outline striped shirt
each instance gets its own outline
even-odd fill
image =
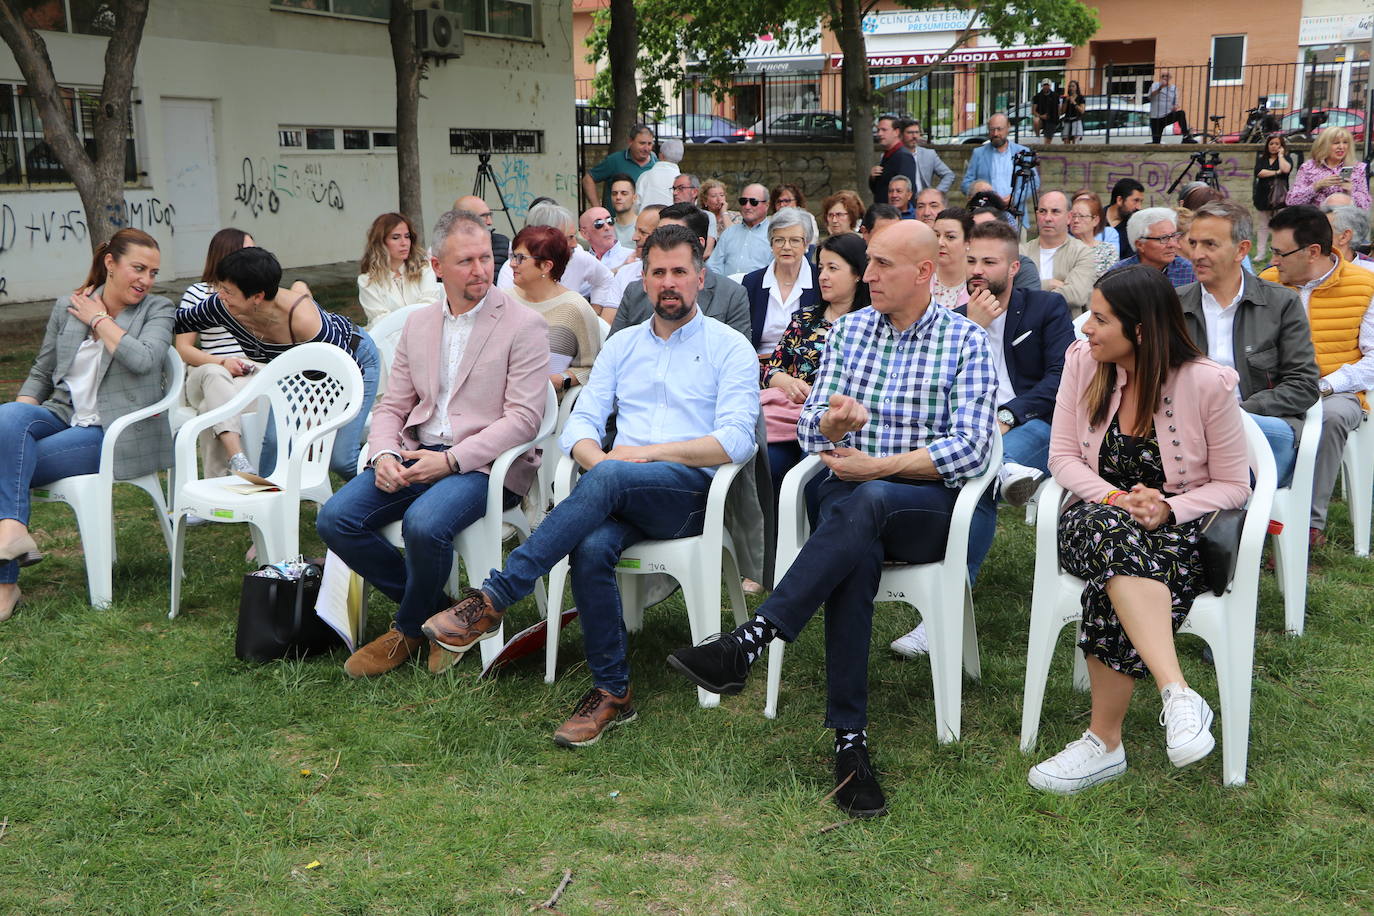
[[[176,315],[175,333],[183,333],[221,326],[237,341],[248,358],[260,363],[267,363],[301,343],[320,342],[332,344],[352,354],[353,323],[343,316],[325,311],[313,302],[309,303],[319,310],[321,325],[320,332],[309,340],[292,343],[274,343],[261,340],[236,320],[222,303],[218,294],[212,294],[200,304],[189,308],[179,308]]]
[[[798,441],[809,452],[816,453],[833,447],[820,430],[820,422],[834,393],[851,396],[868,409],[870,419],[864,427],[843,437],[838,444],[879,458],[925,448],[947,487],[955,487],[982,471],[990,453],[991,437],[996,434],[994,418],[997,377],[986,333],[975,323],[947,309],[932,304],[915,324],[898,333],[887,317],[869,306],[841,317],[832,328],[818,375],[798,421]]]
[[[199,335],[199,348],[208,353],[221,357],[233,356],[238,357],[244,355],[243,349],[235,338],[222,325],[203,329]],[[184,293],[179,305],[179,309],[193,308],[201,304],[213,294],[214,290],[208,283],[198,282],[191,285]]]

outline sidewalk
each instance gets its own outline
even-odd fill
[[[354,288],[358,274],[358,265],[356,261],[347,261],[327,264],[283,269],[283,283],[287,284],[302,279],[314,290],[319,291],[331,287],[346,286]],[[51,312],[54,299],[0,304],[0,330],[17,325],[46,321]],[[194,277],[158,283],[154,286],[154,293],[166,296],[176,303],[190,285],[198,280]]]

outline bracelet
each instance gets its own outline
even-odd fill
[[[455,474],[460,473],[459,464],[456,456],[454,452],[450,450],[445,453],[451,472]]]
[[[1113,489],[1102,499],[1102,503],[1110,506],[1114,506],[1117,499],[1126,493],[1126,491],[1119,489]]]
[[[95,331],[96,327],[101,320],[109,319],[111,316],[106,312],[100,312],[95,315],[88,324],[88,328],[92,331]]]

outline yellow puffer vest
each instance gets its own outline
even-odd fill
[[[1357,362],[1362,356],[1358,341],[1360,324],[1374,297],[1374,273],[1342,259],[1327,281],[1311,292],[1308,313],[1317,364],[1322,378],[1344,365]],[[1261,279],[1279,283],[1277,268],[1271,267],[1262,272]],[[1369,408],[1362,392],[1359,396],[1363,408]]]

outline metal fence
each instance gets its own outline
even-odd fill
[[[887,93],[879,111],[919,119],[931,143],[981,142],[983,126],[991,113],[1009,113],[1014,137],[1021,143],[1034,138],[1031,100],[1042,80],[1048,79],[1057,92],[1075,80],[1087,102],[1084,143],[1140,143],[1151,142],[1149,90],[1161,72],[1169,72],[1189,128],[1220,142],[1238,142],[1254,110],[1262,104],[1284,131],[1301,129],[1305,118],[1348,128],[1362,144],[1370,106],[1368,61],[1228,66],[1210,60],[1202,64],[1163,68],[1147,64],[1069,70],[1050,61],[941,67],[931,72],[874,69],[869,72],[874,87]],[[658,127],[659,136],[683,136],[695,142],[846,142],[851,136],[841,68],[824,72],[744,73],[733,77],[720,100],[703,91],[701,80],[693,80],[671,97],[667,110],[647,120]],[[590,108],[591,80],[577,80],[578,144],[621,144],[623,138],[609,138],[610,110]],[[1163,143],[1183,140],[1181,128],[1171,125],[1164,130]],[[730,129],[752,131],[752,136],[728,135]],[[689,124],[715,131],[702,133],[688,129]],[[701,121],[700,115],[722,120]]]

